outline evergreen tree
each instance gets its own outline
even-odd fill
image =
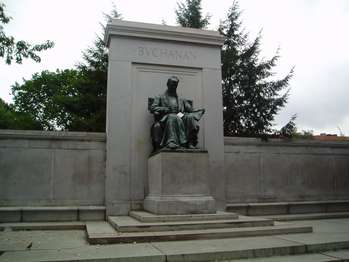
[[[287,102],[288,90],[285,91],[293,74],[293,69],[283,78],[278,80],[274,80],[274,72],[271,70],[275,67],[279,57],[278,52],[270,60],[263,60],[259,59],[261,34],[260,33],[252,43],[248,42],[248,34],[241,29],[241,23],[238,2],[234,1],[227,18],[221,25],[219,31],[226,38],[222,50],[222,74],[224,129],[225,136],[258,136],[269,132],[275,115]]]
[[[201,7],[201,0],[185,0],[185,3],[178,3],[178,8],[175,12],[177,17],[176,19],[178,24],[184,27],[198,28],[199,29],[206,28],[209,23],[210,16],[208,14],[204,17],[202,16]]]
[[[93,46],[83,52],[83,63],[78,64],[77,68],[82,74],[85,83],[78,88],[77,93],[79,98],[78,103],[73,103],[70,112],[74,113],[75,119],[74,117],[72,129],[76,130],[95,131],[104,132],[106,125],[106,107],[107,85],[108,59],[107,48],[104,39],[105,26],[101,24],[103,32],[102,36],[97,36]],[[112,19],[121,18],[121,14],[117,12],[115,5],[111,13],[112,14],[105,14],[106,22],[108,22]]]
[[[7,36],[4,31],[4,25],[9,23],[12,17],[7,16],[4,11],[5,5],[0,1],[0,57],[5,59],[5,62],[10,65],[13,59],[17,63],[21,64],[24,58],[30,58],[36,62],[40,62],[41,60],[40,56],[37,53],[41,51],[46,50],[54,46],[53,42],[47,40],[45,43],[32,45],[27,42],[23,40],[17,41],[11,36]]]

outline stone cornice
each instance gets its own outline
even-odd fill
[[[182,42],[199,44],[215,46],[222,46],[224,40],[224,36],[220,35],[218,31],[206,30],[195,29],[191,28],[185,28],[177,26],[170,26],[136,22],[125,21],[117,19],[113,19],[110,23],[107,24],[105,37],[105,41],[108,47],[109,45],[111,36],[119,36],[136,38],[151,39],[164,40],[178,42]]]

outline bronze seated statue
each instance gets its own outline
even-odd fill
[[[176,92],[179,81],[177,77],[173,76],[167,80],[167,90],[165,93],[154,98],[148,98],[148,109],[154,116],[155,121],[151,128],[151,134],[153,147],[153,151],[156,151],[162,148],[176,149],[180,148],[197,149],[199,127],[198,122],[206,111],[203,109],[197,110],[193,110],[193,102],[190,100],[179,98],[178,97]]]

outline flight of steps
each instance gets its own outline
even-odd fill
[[[181,240],[215,239],[274,235],[298,233],[308,233],[312,232],[312,226],[302,226],[285,223],[279,224],[275,224],[273,220],[264,218],[241,216],[234,213],[224,212],[218,212],[214,214],[169,215],[157,215],[142,211],[133,211],[127,216],[108,216],[108,222],[96,221],[86,222],[87,237],[90,244],[132,243],[162,241]]]

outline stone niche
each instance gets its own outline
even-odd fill
[[[225,197],[223,122],[222,109],[221,78],[221,66],[220,49],[224,39],[216,31],[212,31],[123,21],[119,20],[113,20],[107,26],[105,40],[109,49],[108,85],[107,96],[106,196],[105,200],[108,215],[120,215],[127,214],[131,210],[143,208],[144,200],[149,193],[148,182],[148,160],[151,150],[150,127],[153,121],[153,117],[148,111],[148,98],[164,93],[166,86],[167,79],[175,74],[180,80],[177,90],[179,96],[193,100],[195,108],[206,108],[206,113],[200,122],[199,147],[209,152],[208,160],[209,164],[208,172],[209,190],[218,205],[223,206]]]

